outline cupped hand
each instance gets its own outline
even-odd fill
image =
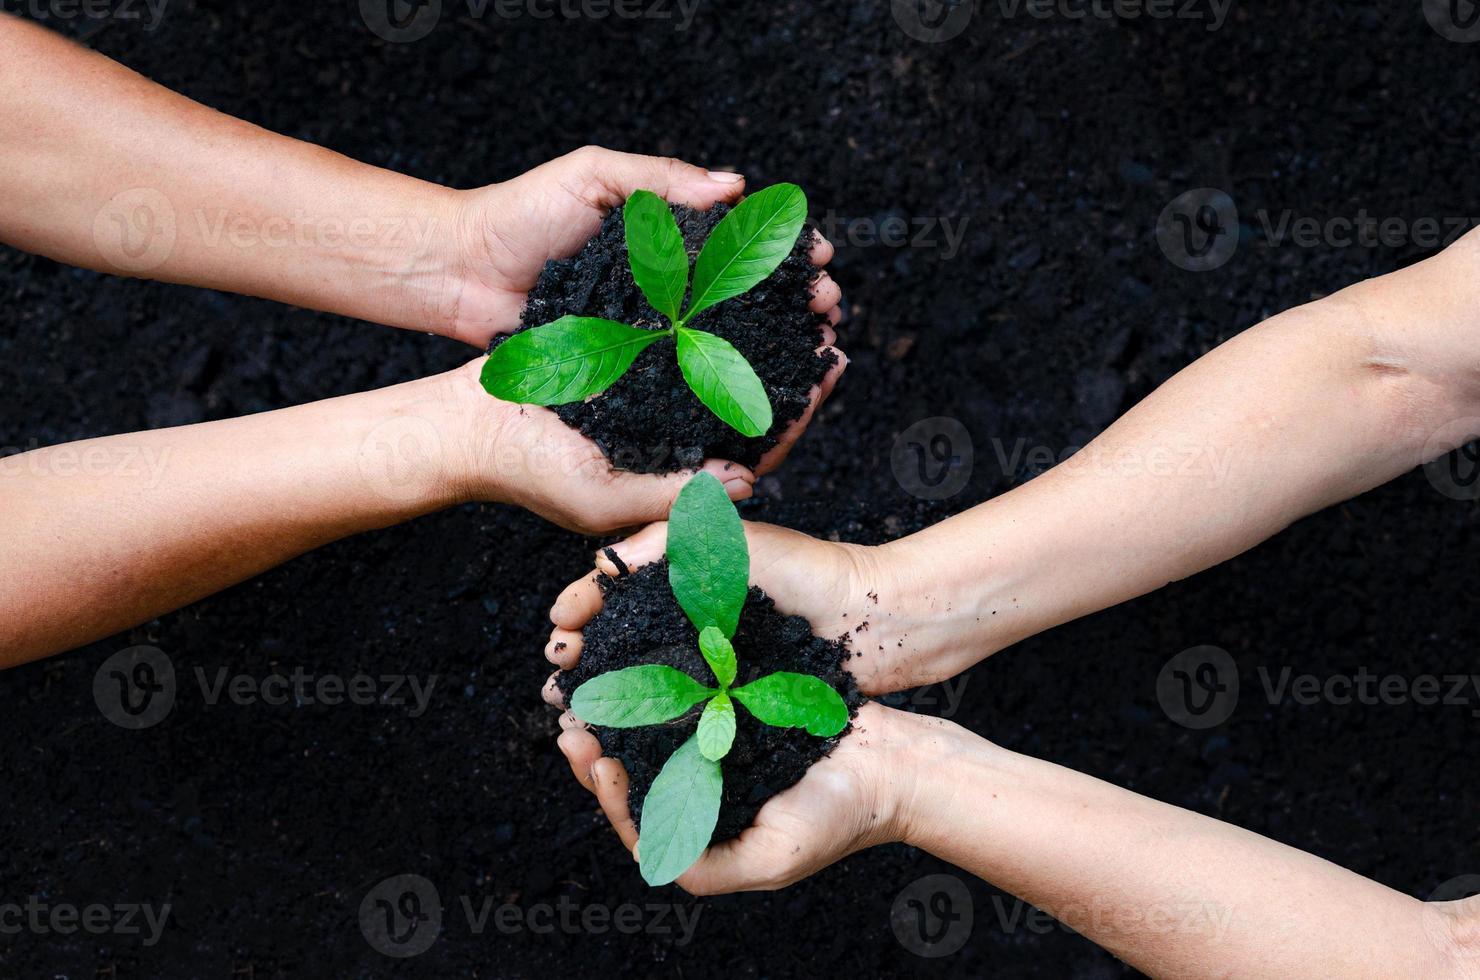
[[[547,261],[574,256],[599,229],[604,218],[636,189],[647,189],[670,201],[701,209],[740,200],[745,186],[743,175],[707,170],[675,159],[618,152],[588,145],[502,183],[462,193],[456,224],[457,255],[449,281],[452,336],[484,349],[495,335],[515,330],[529,291],[535,285]],[[821,268],[833,257],[832,245],[819,237],[810,257],[819,270],[810,308],[837,321],[841,290]]]
[[[607,213],[638,189],[648,189],[673,202],[701,208],[738,200],[745,186],[741,175],[709,171],[677,160],[584,147],[501,184],[465,193],[458,221],[460,232],[451,335],[482,348],[496,335],[514,330],[527,297],[548,260],[574,255],[597,230]],[[513,475],[499,475],[504,496],[569,528],[591,532],[615,530],[662,518],[687,474],[660,477],[612,472],[596,445],[563,425],[551,411],[536,406],[519,406],[517,413],[503,413],[501,451],[516,465]],[[729,484],[733,500],[749,496],[748,484],[780,465],[804,433],[819,405],[831,394],[848,361],[836,346],[835,325],[841,320],[841,290],[822,268],[834,255],[833,245],[818,236],[810,255],[818,270],[809,307],[828,319],[821,329],[817,354],[833,356],[834,364],[812,391],[802,415],[778,434],[778,444],[764,454],[753,471],[724,460],[708,460],[704,467]],[[471,455],[475,464],[485,461],[494,445],[485,439]],[[491,478],[475,471],[467,478],[476,483]],[[550,469],[549,458],[562,460]],[[462,373],[476,375],[476,365]]]
[[[764,803],[751,826],[734,839],[711,846],[694,866],[677,879],[677,884],[696,896],[781,888],[802,879],[859,850],[907,838],[917,771],[915,746],[936,719],[923,719],[870,701],[860,708],[851,729],[830,754],[813,765],[798,783]],[[597,738],[567,715],[559,743],[579,781],[594,793],[621,840],[635,858],[640,845],[637,822],[630,816],[628,775],[619,761],[602,756]]]
[[[817,636],[827,639],[848,638],[852,654],[844,663],[865,695],[876,696],[927,682],[916,679],[913,648],[903,645],[915,616],[904,610],[905,589],[895,585],[896,575],[878,548],[822,540],[775,525],[744,522],[750,556],[750,581],[768,593],[781,613],[806,617]],[[575,668],[583,645],[582,629],[603,607],[602,578],[617,578],[620,567],[604,550],[596,555],[596,569],[561,592],[550,613],[554,628],[545,652],[551,663],[564,671]],[[664,557],[668,523],[660,520],[610,548],[625,569],[635,569]],[[546,688],[546,699],[559,706],[554,674]]]

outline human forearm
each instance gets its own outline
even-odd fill
[[[1150,975],[1171,977],[1406,976],[1461,976],[1447,919],[1432,907],[1305,853],[1201,815],[1153,801],[1070,770],[1002,750],[948,722],[912,717],[896,720],[911,736],[900,740],[909,761],[894,769],[910,773],[908,800],[899,816],[905,840],[984,878],[1046,912]]]
[[[0,209],[0,240],[82,267],[245,293],[398,326],[455,334],[458,192],[363,164],[316,146],[275,134],[199,105],[42,28],[0,13],[0,166],[4,187]],[[97,111],[77,112],[78,105],[98,107]]]
[[[911,634],[917,683],[950,676],[989,654],[1036,632],[1145,593],[1233,557],[1310,513],[1379,485],[1476,434],[1457,422],[1480,414],[1480,286],[1480,240],[1472,236],[1435,259],[1278,316],[1222,345],[1171,379],[1068,461],[1013,491],[882,550],[879,562],[900,580],[895,590],[918,606]]]
[[[455,374],[248,417],[70,443],[0,460],[0,513],[4,513],[4,544],[0,552],[0,666],[8,666],[94,640],[201,598],[329,541],[403,520],[462,499],[467,485],[456,465],[463,451]]]

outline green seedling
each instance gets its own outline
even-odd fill
[[[805,194],[794,184],[778,184],[747,197],[721,220],[705,242],[694,265],[692,281],[683,237],[665,200],[648,190],[633,192],[623,210],[629,262],[633,276],[651,306],[663,315],[667,326],[654,329],[601,318],[568,315],[510,337],[491,352],[480,377],[486,392],[505,401],[548,406],[580,401],[606,390],[629,369],[641,352],[662,338],[673,337],[681,374],[697,397],[720,419],[746,437],[762,436],[773,425],[772,407],[762,383],[746,359],[725,339],[688,325],[699,313],[750,290],[769,276],[790,253],[802,229],[808,209]],[[680,314],[687,293],[689,305]]]
[[[832,737],[848,726],[849,710],[837,691],[817,676],[778,671],[736,688],[737,655],[732,643],[749,588],[749,554],[741,521],[718,479],[701,472],[682,489],[671,510],[667,542],[670,589],[698,633],[697,645],[716,682],[708,687],[682,671],[663,665],[644,665],[605,673],[582,684],[571,697],[571,710],[586,723],[617,728],[664,724],[684,718],[702,703],[696,732],[669,757],[644,799],[640,830],[640,871],[651,885],[669,884],[700,859],[717,824],[723,783],[721,762],[732,746],[736,731],[736,701],[761,723],[779,727],[797,727],[819,737]]]

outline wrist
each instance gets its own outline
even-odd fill
[[[892,829],[895,840],[937,855],[951,835],[962,832],[962,796],[977,788],[977,772],[991,765],[993,754],[1002,750],[951,721],[907,712],[893,712],[898,716],[892,729],[896,745],[890,767],[903,774],[895,801]]]
[[[886,707],[871,701],[859,709],[852,736],[866,741],[866,757],[873,761],[871,812],[877,815],[874,840],[868,841],[869,846],[900,841],[929,850],[925,843],[935,840],[938,819],[950,823],[948,806],[939,798],[943,787],[948,790],[957,785],[960,770],[970,754],[989,744],[947,720]]]
[[[1007,644],[1001,630],[1017,610],[1015,597],[1023,593],[1003,557],[982,552],[959,527],[940,534],[934,528],[874,548],[871,560],[878,573],[880,604],[887,609],[886,623],[895,643],[884,651],[894,666],[890,690],[920,686],[949,679]]]

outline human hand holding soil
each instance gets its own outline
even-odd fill
[[[1053,916],[1140,970],[1155,977],[1292,976],[1319,962],[1333,975],[1469,977],[1480,899],[1425,903],[1306,853],[1194,812],[1163,804],[1071,770],[1002,749],[952,723],[869,703],[860,708],[851,728],[829,756],[813,765],[798,783],[769,800],[741,836],[715,844],[676,883],[698,896],[784,888],[857,851],[885,843],[906,842],[975,874]],[[618,761],[601,757],[593,736],[569,722],[560,744],[630,852],[642,846],[628,808],[628,778]]]

